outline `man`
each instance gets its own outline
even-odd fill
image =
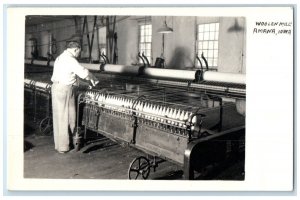
[[[96,77],[80,64],[76,59],[80,55],[81,49],[80,43],[76,41],[72,41],[67,43],[67,49],[60,55],[55,59],[53,73],[51,80],[53,82],[51,90],[52,94],[52,102],[53,122],[53,126],[55,149],[60,153],[67,153],[70,149],[70,137],[75,132],[76,120],[75,89],[77,81],[77,77],[87,80],[91,82],[94,87],[99,82]]]

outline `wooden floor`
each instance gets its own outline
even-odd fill
[[[143,156],[148,157],[144,153],[128,146],[124,146],[109,140],[107,142],[97,145],[92,145],[91,148],[85,148],[85,151],[74,152],[70,152],[66,154],[59,154],[54,149],[53,140],[52,136],[44,136],[39,134],[30,128],[26,128],[26,131],[33,131],[31,135],[27,135],[25,138],[24,167],[24,178],[40,178],[63,179],[128,179],[128,168],[133,159],[139,156]],[[244,176],[244,169],[243,160],[236,160],[217,167],[208,175],[203,176],[202,179],[223,180],[242,180]],[[164,161],[157,166],[155,173],[152,167],[148,180],[153,180],[157,179],[168,180],[181,180],[183,177],[183,172],[181,167],[167,161]]]
[[[25,118],[25,134],[24,140],[25,144],[24,157],[24,178],[41,178],[64,179],[128,179],[128,171],[130,163],[138,156],[149,156],[144,153],[134,148],[117,143],[98,135],[97,139],[103,142],[96,142],[95,133],[90,132],[88,135],[95,139],[85,146],[78,152],[70,152],[66,154],[59,154],[54,149],[53,135],[47,136],[40,132],[38,128],[39,120],[35,124],[30,117]],[[244,180],[244,157],[229,161],[216,166],[211,166],[202,173],[198,179],[211,180]],[[183,171],[182,167],[167,161],[164,161],[157,166],[155,173],[153,168],[152,168],[148,179],[153,180],[157,179],[170,180],[179,180],[183,179]],[[225,126],[229,126],[226,122]]]
[[[128,168],[133,159],[139,156],[147,156],[142,152],[130,147],[121,145],[110,140],[105,140],[105,142],[94,144],[90,144],[90,148],[84,148],[84,151],[74,152],[70,152],[66,154],[59,154],[54,149],[53,140],[52,136],[37,135],[36,133],[25,137],[25,145],[27,148],[24,154],[24,178],[59,178],[66,179],[70,178],[95,179],[128,179]],[[149,179],[182,179],[182,172],[181,167],[166,161],[161,163],[160,163],[155,173],[151,170],[149,177]]]

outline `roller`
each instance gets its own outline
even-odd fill
[[[46,89],[48,85],[48,83],[40,82],[37,81],[35,84],[36,87],[38,87]]]
[[[143,75],[151,77],[167,78],[176,79],[191,80],[195,80],[195,78],[196,70],[181,70],[169,69],[151,68],[145,68],[143,72]]]
[[[54,63],[54,61],[50,61],[49,64],[50,65],[48,65],[48,61],[42,60],[33,60],[33,61],[29,59],[25,59],[25,64],[32,64],[36,65],[45,66],[49,66],[53,67]]]
[[[96,70],[94,71],[99,70],[100,70],[100,65],[98,64],[82,63],[79,63],[87,69],[90,70]]]
[[[203,75],[203,80],[208,81],[220,82],[229,83],[242,84],[246,84],[246,79],[245,74],[229,73],[215,72],[209,71],[205,71]]]
[[[133,66],[119,65],[107,64],[105,65],[104,65],[102,70],[106,72],[118,73],[127,74],[138,75],[140,72],[140,68],[142,67],[138,66]]]
[[[33,64],[38,65],[43,65],[41,66],[46,65],[47,67],[47,61],[35,60],[34,59]]]
[[[100,70],[111,73],[125,74],[136,75],[143,75],[148,77],[165,78],[172,79],[187,80],[191,81],[198,80],[198,74],[201,70],[182,70],[172,69],[150,68],[146,68],[139,66],[120,65],[110,64],[105,64],[100,67],[99,64],[81,63],[81,65],[90,70]],[[246,79],[245,74],[230,73],[226,73],[210,71],[203,71],[201,80],[208,81],[228,83],[241,84],[246,84]],[[47,61],[34,60],[33,63],[34,64],[47,66]],[[25,62],[26,64],[30,64],[32,60],[26,59]],[[49,66],[53,66],[54,61],[50,61]]]

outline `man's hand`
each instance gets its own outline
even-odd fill
[[[89,74],[87,78],[85,79],[88,80],[91,82],[93,88],[95,86],[99,83],[99,81],[93,74],[89,72]]]
[[[93,87],[95,87],[99,82],[100,81],[96,79],[92,79],[90,80]]]

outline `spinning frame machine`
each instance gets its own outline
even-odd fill
[[[33,121],[34,123],[38,123],[39,129],[39,131],[45,135],[50,135],[53,133],[52,128],[52,123],[51,102],[51,84],[40,81],[37,81],[25,78],[24,81],[24,89],[26,93],[32,94],[31,97],[32,98],[30,103],[33,105]],[[46,99],[45,111],[44,115],[45,114],[39,122],[38,120],[38,107],[40,103],[41,100],[37,100],[41,98],[41,97]]]
[[[142,66],[131,66],[104,64],[94,64],[80,63],[88,69],[101,72],[97,75],[100,80],[99,85],[92,89],[80,88],[77,99],[77,130],[75,141],[78,146],[81,138],[86,139],[87,130],[92,130],[116,141],[121,142],[138,149],[149,155],[153,158],[141,156],[134,159],[130,164],[128,174],[128,179],[148,178],[151,168],[155,170],[161,159],[170,161],[183,167],[184,179],[195,179],[194,173],[209,164],[224,158],[229,143],[232,152],[238,152],[244,143],[245,125],[234,127],[227,130],[222,130],[223,108],[236,106],[231,102],[223,102],[222,97],[236,98],[245,100],[245,76],[241,74],[236,74],[213,72],[205,70],[180,70],[149,68]],[[44,84],[36,82],[28,82],[31,80],[25,80],[25,87],[30,88],[37,84],[41,86]],[[45,65],[49,66],[49,62],[39,61],[38,65]],[[44,85],[45,91],[49,89],[49,84]],[[28,60],[24,63],[36,64]]]

